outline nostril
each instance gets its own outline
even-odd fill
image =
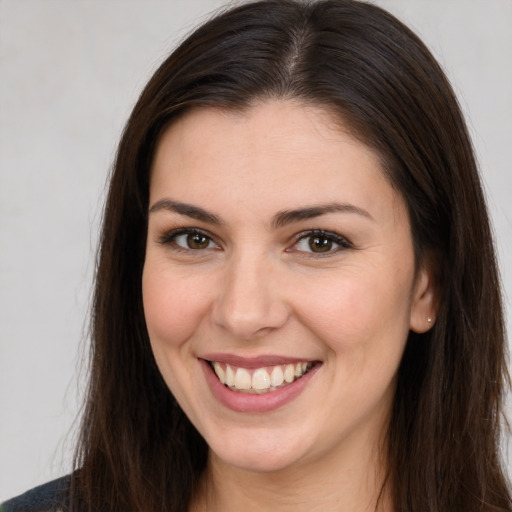
[[[268,302],[260,304],[247,304],[245,308],[242,308],[240,303],[236,305],[227,303],[222,304],[217,304],[213,309],[213,321],[215,325],[231,333],[236,337],[242,339],[248,339],[265,336],[284,325],[288,316],[285,308],[275,303]]]

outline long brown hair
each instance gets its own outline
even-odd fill
[[[396,512],[512,511],[512,502],[500,461],[499,446],[503,391],[508,382],[505,360],[504,323],[494,249],[483,194],[468,133],[456,99],[446,77],[423,43],[404,25],[383,9],[360,1],[332,0],[305,3],[286,0],[253,2],[223,12],[200,27],[169,56],[146,85],[128,121],[118,149],[105,210],[92,315],[92,362],[89,392],[77,453],[72,502],[74,510],[186,512],[207,458],[207,445],[180,409],[158,372],[150,347],[142,308],[141,279],[146,239],[149,175],[155,147],[164,129],[187,110],[207,106],[242,110],[258,99],[293,98],[331,110],[359,139],[379,153],[385,173],[408,205],[417,262],[428,258],[436,264],[438,291],[438,309],[434,327],[424,335],[410,334],[398,375],[397,391],[388,434],[389,462],[388,481]]]

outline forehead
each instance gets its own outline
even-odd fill
[[[387,181],[377,153],[351,135],[331,113],[318,107],[305,105],[292,101],[265,101],[240,112],[208,108],[192,110],[174,123],[163,134],[157,147],[152,170],[150,193],[150,202],[160,199],[167,194],[176,199],[186,197],[189,201],[202,203],[223,197],[246,209],[251,205],[257,208],[263,199],[279,209],[318,202],[351,201],[376,208],[393,206],[401,200]]]
[[[337,114],[322,106],[307,104],[294,99],[284,100],[268,100],[255,102],[241,109],[225,109],[213,107],[201,107],[190,110],[173,122],[162,135],[157,146],[157,153],[165,145],[180,145],[183,153],[189,157],[199,156],[210,150],[219,155],[223,149],[240,147],[240,143],[244,143],[244,150],[250,145],[254,147],[259,144],[264,145],[267,150],[272,150],[278,153],[295,149],[297,153],[314,153],[321,149],[326,150],[329,142],[335,143],[342,135],[345,140],[357,144],[357,137],[353,136],[350,129]],[[377,154],[364,145],[360,144],[371,158],[377,158]],[[201,147],[196,146],[201,137]],[[322,140],[324,148],[318,146]]]

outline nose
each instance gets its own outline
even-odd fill
[[[238,340],[248,340],[260,338],[284,325],[287,321],[289,314],[289,308],[283,296],[283,291],[280,281],[280,273],[275,264],[253,254],[236,258],[226,264],[226,268],[223,278],[223,283],[219,291],[213,306],[213,320],[216,325]]]

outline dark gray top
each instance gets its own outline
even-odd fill
[[[1,504],[0,505],[0,512],[65,512],[67,509],[71,479],[71,475],[65,476],[34,488]]]

